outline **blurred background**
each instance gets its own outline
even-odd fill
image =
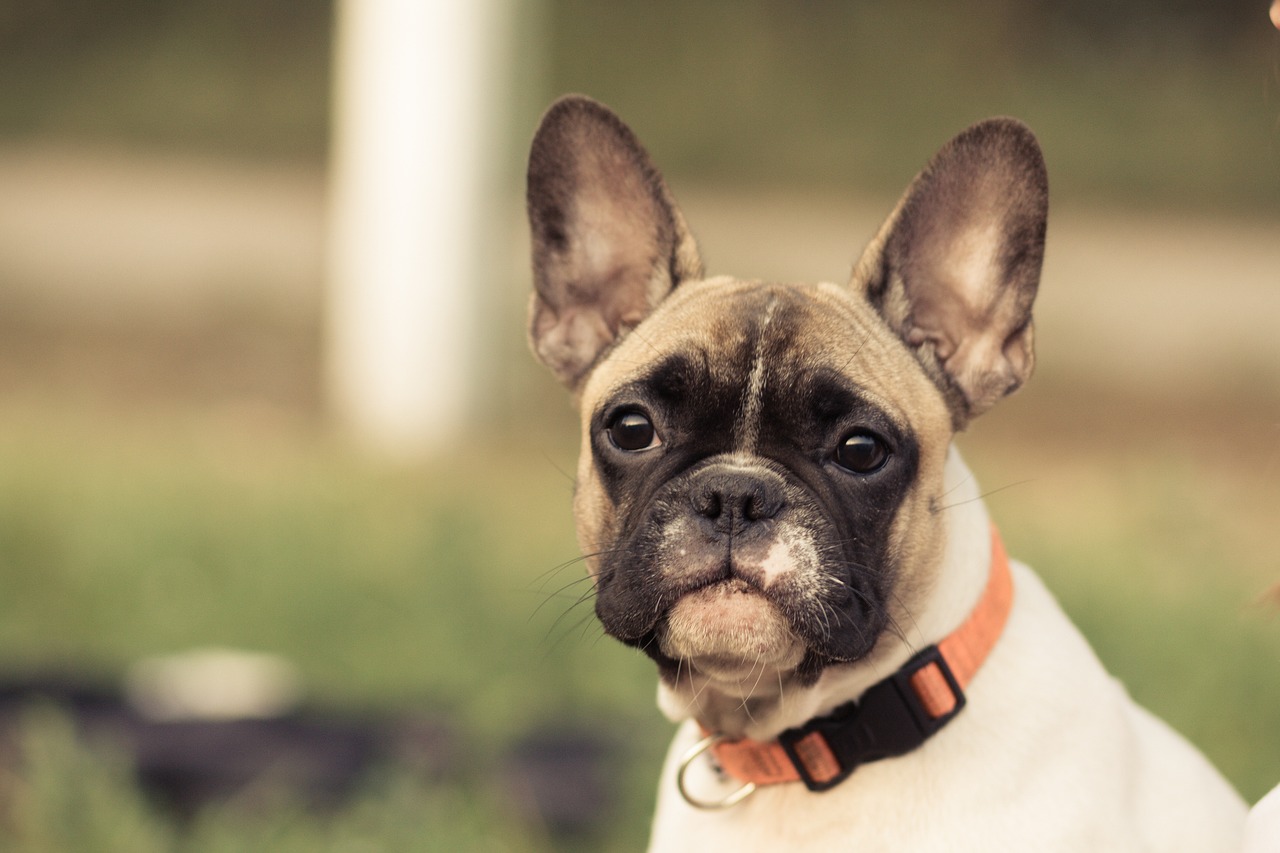
[[[1037,323],[1038,377],[960,438],[1013,554],[1035,565],[1129,691],[1202,747],[1251,802],[1280,779],[1280,333],[1280,41],[1262,0],[977,0],[961,3],[811,0],[490,0],[469,20],[441,17],[398,28],[428,64],[372,65],[359,4],[292,0],[9,0],[0,7],[0,847],[17,850],[642,850],[668,725],[655,710],[653,667],[595,627],[568,509],[577,432],[565,393],[527,357],[522,318],[529,280],[521,182],[527,145],[540,112],[560,92],[583,91],[613,106],[648,144],[700,238],[710,271],[768,278],[841,280],[910,177],[954,132],[987,115],[1015,114],[1037,130],[1050,168],[1053,212]],[[370,309],[381,257],[408,257],[392,301]],[[369,164],[392,164],[388,206],[359,192],[383,180]],[[466,178],[439,195],[417,167]],[[399,384],[380,399],[361,395],[391,374]],[[403,243],[378,249],[400,223]]]

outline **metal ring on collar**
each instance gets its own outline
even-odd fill
[[[756,783],[748,782],[718,802],[702,800],[692,795],[685,786],[685,773],[693,761],[717,743],[726,739],[724,735],[712,734],[702,739],[687,751],[681,759],[676,778],[677,788],[684,800],[693,807],[704,810],[718,810],[731,807],[743,801],[756,790]]]

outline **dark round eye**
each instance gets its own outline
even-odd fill
[[[634,452],[660,445],[654,426],[645,414],[634,411],[629,411],[616,416],[610,423],[607,430],[612,443],[621,450]]]
[[[889,450],[884,441],[875,434],[862,430],[857,430],[845,436],[836,447],[834,458],[839,466],[851,472],[859,474],[871,474],[883,467],[890,455]]]

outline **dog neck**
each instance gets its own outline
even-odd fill
[[[919,599],[923,605],[897,618],[898,630],[886,632],[869,655],[853,663],[828,667],[815,682],[804,684],[791,672],[764,670],[741,682],[719,680],[695,670],[682,670],[674,682],[659,681],[658,706],[673,722],[693,717],[707,730],[758,740],[768,740],[861,696],[865,690],[904,664],[917,651],[942,639],[962,624],[979,599],[986,584],[991,557],[990,522],[976,483],[955,447],[950,448],[946,464],[942,494],[946,544],[932,585]]]

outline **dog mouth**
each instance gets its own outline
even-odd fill
[[[709,675],[727,678],[738,678],[767,669],[786,671],[796,668],[806,656],[807,646],[792,628],[789,620],[770,598],[750,583],[739,578],[728,578],[689,591],[676,600],[655,627],[654,639],[662,655],[671,661],[683,662]]]
[[[729,677],[752,678],[818,672],[830,665],[857,660],[869,652],[883,626],[878,602],[882,597],[870,572],[856,572],[849,566],[867,564],[869,555],[850,553],[833,513],[825,510],[798,487],[786,493],[785,507],[769,517],[749,519],[746,510],[730,519],[701,517],[688,499],[689,488],[683,482],[647,505],[633,531],[623,533],[612,557],[601,563],[595,611],[608,634],[650,655],[666,675],[692,670]]]

